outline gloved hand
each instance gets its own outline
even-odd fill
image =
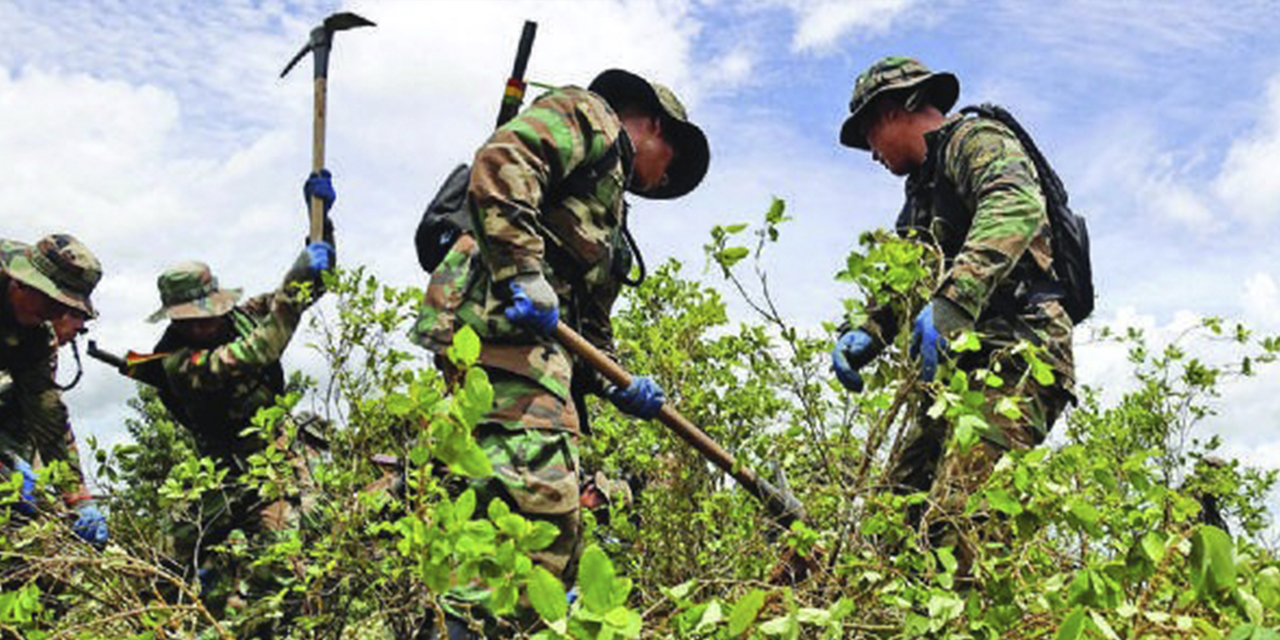
[[[506,308],[505,315],[509,321],[526,327],[542,335],[550,335],[554,330],[559,320],[558,315],[559,298],[542,274],[522,274],[513,278],[510,283],[512,298],[510,306]]]
[[[326,169],[321,169],[320,173],[312,173],[304,183],[303,188],[305,207],[310,210],[312,197],[317,197],[322,201],[325,214],[329,212],[336,200],[336,192],[332,184],[331,173]]]
[[[76,510],[79,516],[73,527],[73,531],[84,541],[95,545],[105,544],[109,538],[109,534],[105,516],[100,512],[92,501],[87,501],[79,506]]]
[[[926,382],[932,382],[936,376],[939,350],[947,349],[947,341],[939,332],[934,319],[934,305],[931,301],[914,320],[910,348],[910,356],[914,358],[919,357],[921,361],[921,367],[922,379]]]
[[[607,397],[618,409],[630,415],[643,419],[651,419],[657,416],[665,400],[665,392],[652,378],[645,376],[635,376],[628,387],[623,388],[614,386],[607,391]]]
[[[13,465],[15,471],[21,473],[23,478],[20,493],[20,501],[17,506],[20,513],[29,516],[36,515],[36,498],[35,494],[38,475],[27,461],[19,459]]]
[[[322,241],[308,243],[306,250],[310,258],[310,267],[313,272],[317,273],[330,270],[334,265],[336,257],[336,252],[334,247],[330,243]]]
[[[841,335],[832,351],[832,367],[840,383],[848,390],[855,393],[860,393],[865,386],[859,370],[875,358],[874,338],[864,330],[856,329],[845,333]]]

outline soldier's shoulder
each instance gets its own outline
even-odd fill
[[[581,129],[589,129],[596,132],[602,132],[611,138],[616,136],[621,128],[620,119],[603,97],[586,89],[572,85],[558,88],[539,96],[531,106],[552,109],[565,115],[571,123]]]
[[[960,118],[955,124],[947,143],[945,154],[947,173],[954,179],[958,179],[969,171],[977,170],[994,162],[1025,156],[1025,152],[1013,131],[997,120],[978,116]]]
[[[997,120],[990,118],[978,116],[969,116],[958,119],[955,125],[949,140],[950,151],[969,150],[986,146],[997,147],[1004,147],[1010,140],[1017,144],[1017,138],[1013,131]]]

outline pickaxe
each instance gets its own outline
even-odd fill
[[[806,518],[803,504],[789,492],[770,483],[750,468],[738,463],[731,454],[668,404],[663,404],[657,418],[719,468],[732,476],[737,482],[762,503],[771,517],[786,529],[794,522]],[[597,349],[564,323],[559,322],[553,336],[571,352],[583,359],[616,386],[625,387],[631,384],[632,378],[624,369]]]
[[[324,167],[325,139],[326,96],[329,54],[335,32],[348,29],[376,25],[372,21],[350,12],[342,12],[331,15],[311,31],[310,39],[290,61],[281,73],[281,79],[309,52],[314,53],[314,114],[312,172],[320,172]],[[323,203],[317,196],[310,201],[310,225],[309,242],[323,240],[324,220]]]

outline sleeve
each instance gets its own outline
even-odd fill
[[[265,309],[265,315],[252,317],[232,312],[232,321],[241,324],[237,328],[239,337],[231,342],[211,349],[181,349],[165,356],[163,365],[168,378],[182,386],[194,389],[216,389],[237,378],[255,374],[264,367],[279,361],[299,324],[301,309],[282,289],[250,300],[243,307],[253,309]]]
[[[1042,228],[1048,224],[1046,205],[1033,162],[1011,131],[999,123],[985,119],[974,119],[971,124],[958,130],[948,144],[944,170],[964,202],[974,213],[971,225],[962,247],[934,296],[967,315],[969,323],[979,317],[998,285],[1015,267]]]
[[[15,389],[15,399],[24,418],[24,427],[32,436],[41,460],[47,463],[54,460],[64,460],[80,479],[72,488],[63,494],[63,501],[72,508],[78,503],[91,497],[85,488],[76,441],[69,419],[68,411],[62,400],[62,393],[54,378],[57,365],[55,348],[51,346],[46,357],[36,360],[33,366],[17,369],[12,372]]]
[[[521,274],[540,273],[545,243],[539,233],[540,206],[548,192],[584,161],[591,138],[586,117],[581,117],[572,97],[558,92],[538,100],[499,130],[478,150],[474,160],[468,194],[482,250],[494,282]]]

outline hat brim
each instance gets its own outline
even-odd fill
[[[869,144],[862,132],[862,121],[868,114],[869,107],[881,96],[922,88],[929,90],[927,96],[928,102],[946,114],[955,104],[959,95],[959,81],[953,74],[946,72],[938,72],[906,82],[885,86],[871,95],[848,116],[841,127],[840,142],[845,146],[865,150],[870,150]]]
[[[53,280],[39,271],[31,262],[29,257],[22,253],[18,253],[3,265],[10,278],[37,290],[60,303],[83,312],[91,319],[98,315],[87,295],[65,291]]]
[[[705,176],[709,166],[709,145],[706,136],[698,126],[686,120],[679,119],[667,111],[650,83],[636,74],[620,69],[610,69],[599,74],[589,85],[588,90],[604,98],[616,112],[626,105],[637,105],[655,113],[662,114],[662,125],[665,137],[675,150],[675,157],[667,171],[668,180],[660,187],[644,192],[634,192],[639,196],[651,199],[671,199],[681,197],[696,188]]]
[[[149,316],[146,320],[151,323],[156,323],[166,319],[173,320],[182,320],[217,317],[223,316],[232,310],[243,294],[243,289],[220,289],[207,296],[191,301],[163,307]]]

